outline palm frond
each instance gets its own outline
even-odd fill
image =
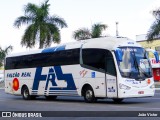
[[[46,23],[42,24],[40,26],[40,37],[39,48],[43,48],[45,45],[45,43],[47,39],[49,36],[48,36],[50,32],[49,31],[48,27]]]
[[[91,34],[92,32],[92,38],[96,38],[101,37],[101,35],[104,29],[105,30],[107,27],[107,25],[103,24],[94,24],[92,27]]]
[[[60,43],[60,33],[59,29],[56,25],[48,23],[44,23],[46,24],[41,25],[40,30],[40,47],[38,48],[49,47],[53,41],[55,43]]]
[[[48,18],[47,21],[52,24],[54,24],[61,27],[61,28],[68,27],[66,21],[62,18],[56,15],[53,16]]]
[[[151,25],[146,37],[148,42],[151,41],[153,41],[155,39],[160,38],[160,7],[159,9],[152,11],[152,13],[156,20],[154,21],[152,25]]]
[[[7,54],[13,50],[13,46],[10,45],[3,50],[1,48],[2,58],[5,59],[6,55],[9,55]]]
[[[14,50],[13,49],[13,46],[9,45],[11,46],[6,47],[4,51],[7,55],[10,51]]]
[[[78,40],[82,40],[91,38],[91,34],[89,30],[86,28],[82,28],[78,30],[76,30],[73,34],[73,38]]]
[[[157,19],[155,20],[160,20],[160,7],[159,9],[152,11],[153,16]]]
[[[154,40],[155,38],[159,38],[160,36],[160,21],[158,22],[154,22],[150,28],[149,32],[147,34],[147,40],[150,41]]]
[[[4,60],[6,56],[9,52],[13,50],[13,45],[12,47],[11,45],[7,47],[3,50],[0,46],[0,67],[3,66]]]
[[[38,27],[34,24],[31,25],[26,28],[28,29],[26,29],[21,41],[21,45],[24,46],[26,46],[26,48],[30,48],[34,47],[34,46],[36,42],[35,40],[37,35]]]
[[[50,4],[48,4],[48,1],[50,0],[46,0],[44,4],[43,2],[40,8],[41,11],[43,16],[48,16],[49,14],[49,8]]]
[[[18,28],[22,25],[25,24],[31,23],[32,22],[32,18],[31,18],[27,16],[21,16],[17,18],[14,23],[14,26]]]
[[[48,23],[46,23],[46,28],[48,29],[44,32],[47,33],[45,35],[45,39],[44,43],[45,47],[49,47],[53,41],[55,43],[60,43],[60,38],[61,40],[60,36],[60,32],[59,29],[56,25]]]
[[[52,42],[56,43],[60,43],[61,42],[60,31],[59,29],[56,25],[52,24],[48,24],[48,27],[50,31],[51,36],[52,35],[51,39],[52,37]]]
[[[40,7],[36,5],[31,3],[28,3],[24,8],[25,15],[28,16],[36,16],[37,11],[39,8]]]
[[[53,39],[54,41],[52,42],[57,43],[59,44],[61,41],[60,31],[56,32],[53,34]]]

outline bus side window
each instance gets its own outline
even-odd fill
[[[79,56],[80,51],[79,47],[78,49],[74,49],[58,51],[47,53],[40,53],[28,55],[18,56],[6,58],[6,62],[5,67],[6,71],[8,69],[13,69],[30,68],[39,67],[50,66],[67,65],[72,65],[79,64],[80,54]]]
[[[97,71],[101,69],[101,70],[105,70],[105,51],[107,50],[101,49],[83,49],[82,51],[83,65],[86,65],[83,67],[87,67],[88,69],[92,69],[97,70]]]
[[[106,55],[106,73],[116,76],[116,71],[114,62],[113,57],[107,57]]]

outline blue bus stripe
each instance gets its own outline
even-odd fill
[[[67,46],[63,45],[62,46],[54,47],[47,48],[42,51],[42,53],[48,53],[58,51],[65,50],[65,47]]]

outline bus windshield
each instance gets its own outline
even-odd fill
[[[122,51],[123,55],[122,53],[122,59],[121,63],[119,60],[118,63],[121,75],[123,76],[121,77],[129,78],[133,78],[137,80],[144,80],[146,78],[152,77],[151,65],[149,61],[148,56],[145,50],[145,49],[138,47],[119,47]]]

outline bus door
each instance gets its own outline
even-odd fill
[[[113,57],[110,57],[106,56],[105,65],[106,74],[105,72],[106,87],[106,97],[110,98],[114,98],[117,97],[118,90],[117,92],[118,89],[117,86],[117,82],[116,71],[114,62]]]

